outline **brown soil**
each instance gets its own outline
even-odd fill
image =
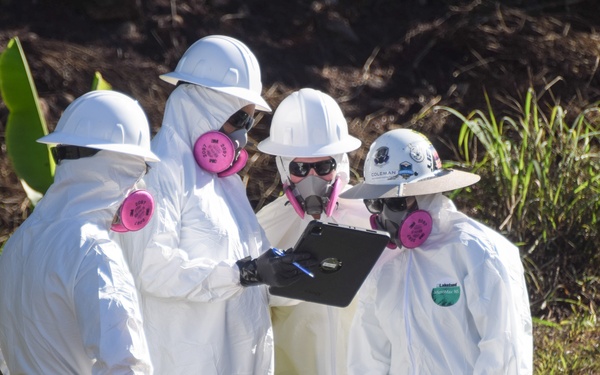
[[[306,87],[317,88],[328,93],[338,100],[349,121],[351,132],[363,139],[363,147],[351,155],[357,174],[373,137],[394,126],[414,128],[428,135],[444,159],[452,158],[460,122],[444,113],[429,111],[433,105],[447,105],[466,113],[477,108],[485,109],[484,90],[489,95],[498,114],[513,114],[526,89],[531,86],[550,103],[560,102],[573,113],[600,98],[600,75],[598,71],[600,55],[600,3],[596,0],[517,0],[497,1],[479,0],[461,1],[439,0],[318,0],[314,1],[214,0],[202,1],[142,0],[0,0],[0,50],[16,35],[23,45],[51,131],[67,104],[89,90],[94,72],[98,70],[115,89],[136,97],[146,110],[155,132],[160,126],[165,101],[173,87],[158,79],[158,75],[172,70],[187,46],[207,34],[226,34],[244,41],[255,53],[261,64],[265,96],[274,109],[291,91]],[[29,213],[28,201],[7,159],[3,134],[8,113],[4,103],[0,103],[0,246]],[[251,159],[243,173],[251,202],[258,209],[279,194],[279,182],[272,158],[257,153],[251,148]],[[267,136],[271,115],[263,115],[252,134],[254,145]]]

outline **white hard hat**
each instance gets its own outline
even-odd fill
[[[271,112],[271,108],[261,96],[262,85],[260,67],[255,56],[246,45],[236,39],[220,35],[212,35],[200,39],[190,46],[181,58],[174,71],[159,76],[165,81],[174,85],[181,81],[202,86],[240,98],[255,104],[258,110]]]
[[[329,156],[353,151],[361,146],[361,140],[349,135],[346,120],[339,106],[333,98],[326,94],[314,89],[305,88],[291,94],[283,100],[274,113],[270,129],[270,136],[258,144],[258,149],[264,153],[286,157],[312,157]]]
[[[150,149],[150,130],[147,117],[137,101],[124,94],[110,90],[98,90],[89,92],[78,98],[69,105],[61,117],[54,132],[37,140],[40,143],[78,146],[111,151],[143,157],[147,161],[159,161],[158,157]]]
[[[364,182],[358,184],[340,195],[343,198],[352,198],[369,199],[414,196],[431,194],[448,191],[471,185],[479,181],[480,177],[476,174],[450,169],[443,169],[437,152],[431,143],[423,134],[407,129],[396,129],[387,132],[380,136],[372,143],[364,163]]]

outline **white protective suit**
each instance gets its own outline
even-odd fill
[[[533,353],[532,328],[528,296],[518,249],[498,233],[457,211],[451,200],[441,194],[417,196],[419,208],[429,211],[433,219],[433,231],[422,246],[411,250],[405,248],[388,251],[372,271],[361,291],[359,303],[350,334],[349,372],[356,375],[377,374],[531,374]]]
[[[155,198],[157,208],[154,216],[147,227],[131,236],[123,236],[124,243],[131,269],[141,293],[145,328],[155,371],[159,374],[225,374],[272,374],[272,335],[266,286],[243,287],[240,283],[240,273],[236,261],[247,256],[255,258],[268,249],[268,244],[247,197],[244,185],[237,174],[221,178],[198,167],[192,153],[193,147],[199,136],[211,130],[218,130],[230,116],[250,102],[200,86],[186,84],[176,87],[167,101],[162,127],[151,143],[153,151],[162,161],[154,165],[145,179],[148,189]]]
[[[115,213],[128,192],[145,171],[143,158],[100,150],[95,156],[74,160],[63,160],[56,170],[55,180],[30,216],[9,239],[0,258],[0,344],[11,374],[148,374],[152,371],[134,282],[119,246],[110,239],[108,229]]]
[[[6,362],[4,358],[4,356],[0,347],[0,373],[3,375],[9,375],[9,373]]]
[[[357,298],[348,306],[343,308],[308,302],[302,302],[293,306],[275,306],[271,307],[275,349],[275,373],[283,375],[300,374],[329,375],[346,374],[346,357],[349,328],[355,311]],[[308,214],[302,219],[288,202],[288,197],[282,196],[266,206],[257,213],[258,220],[263,227],[271,244],[284,250],[294,246],[299,237],[313,217]],[[322,213],[320,221],[329,222],[365,228],[370,228],[369,219],[370,215],[361,200],[347,199],[340,198],[331,218]],[[348,160],[345,154],[342,163],[338,163],[338,173],[345,170],[345,180],[348,176]]]

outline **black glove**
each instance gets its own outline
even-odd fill
[[[318,263],[309,253],[295,253],[287,252],[282,256],[278,256],[270,248],[257,258],[251,259],[249,256],[236,262],[240,270],[240,281],[243,286],[248,286],[260,284],[266,284],[270,286],[280,287],[289,285],[296,281],[301,277],[302,273],[296,266],[291,263],[297,262],[302,266],[306,268],[312,267]]]

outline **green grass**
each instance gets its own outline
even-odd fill
[[[539,319],[534,319],[534,362],[535,374],[543,375],[562,374],[600,374],[600,328],[597,322],[597,315],[581,314],[575,313],[571,318],[559,323],[550,322]]]
[[[559,105],[541,107],[533,90],[529,90],[522,105],[518,106],[518,116],[498,118],[486,94],[488,108],[464,115],[451,108],[437,107],[454,115],[463,122],[458,142],[457,164],[481,175],[482,181],[474,186],[469,195],[460,195],[465,205],[472,208],[478,218],[502,232],[520,247],[528,281],[533,312],[537,317],[561,319],[570,313],[572,305],[585,314],[594,311],[599,300],[600,280],[595,274],[600,267],[600,224],[598,216],[600,212],[600,107],[594,104],[567,122],[566,111]]]
[[[433,109],[446,111],[463,122],[458,140],[456,160],[449,162],[448,166],[470,170],[481,175],[482,180],[469,189],[468,194],[459,194],[461,206],[468,207],[470,214],[501,232],[520,247],[528,285],[534,324],[534,374],[600,374],[600,333],[597,310],[600,299],[600,224],[598,216],[600,212],[600,107],[597,103],[578,113],[567,116],[567,111],[559,104],[540,104],[539,96],[530,88],[521,104],[509,98],[515,105],[517,116],[497,116],[486,93],[487,109],[475,110],[466,115],[446,106]]]

